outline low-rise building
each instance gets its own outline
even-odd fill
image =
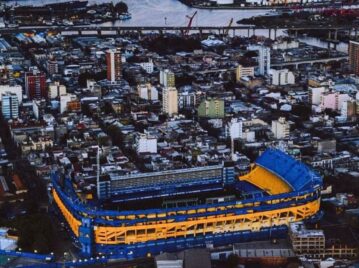
[[[254,67],[245,67],[241,65],[238,65],[237,69],[236,67],[236,78],[237,82],[241,80],[244,77],[254,77]]]
[[[157,153],[157,138],[148,134],[139,134],[136,138],[136,150],[138,154],[145,153]]]

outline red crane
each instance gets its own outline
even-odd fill
[[[186,17],[189,19],[189,24],[188,22],[187,28],[184,33],[184,35],[188,35],[190,29],[192,25],[194,17],[197,15],[197,11],[196,10],[192,16],[187,15]]]

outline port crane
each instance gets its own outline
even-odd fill
[[[228,36],[229,31],[231,26],[232,26],[234,20],[232,17],[231,19],[227,27],[227,28],[224,33],[224,36]]]
[[[196,10],[192,16],[187,15],[186,18],[190,19],[189,20],[187,27],[188,28],[184,31],[184,35],[188,35],[189,31],[192,26],[193,20],[196,15],[197,15],[197,11]]]

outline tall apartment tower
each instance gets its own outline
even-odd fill
[[[351,69],[355,74],[359,75],[359,42],[355,41],[350,41],[349,44],[349,64]]]
[[[27,95],[30,100],[43,98],[47,98],[48,96],[46,84],[46,77],[44,73],[36,69],[33,69],[32,71],[25,73],[25,90]]]
[[[167,69],[160,71],[160,84],[164,86],[165,87],[175,87],[175,74],[171,71]]]
[[[258,52],[259,52],[258,59],[259,70],[259,74],[262,75],[268,74],[271,67],[271,51],[270,47],[267,47],[262,45],[261,47],[260,45]]]
[[[17,96],[15,93],[7,92],[2,94],[2,98],[1,103],[2,114],[5,119],[11,119],[18,118],[19,116],[19,101]]]
[[[178,92],[176,88],[174,87],[167,87],[163,89],[163,112],[169,115],[169,116],[173,116],[173,115],[178,113]]]
[[[121,59],[122,56],[121,51],[120,49],[111,49],[113,50],[108,50],[106,53],[107,73],[107,79],[112,82],[116,81],[121,79],[122,64]]]

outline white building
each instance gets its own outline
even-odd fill
[[[101,97],[102,95],[102,90],[101,85],[99,85],[96,81],[92,79],[88,79],[87,81],[86,88],[88,90],[95,96]]]
[[[285,85],[291,85],[295,84],[295,78],[294,73],[286,69],[279,70],[271,69],[270,72],[271,77],[271,81],[272,85],[280,86]]]
[[[154,101],[157,101],[158,99],[158,92],[157,88],[153,86],[149,83],[145,84],[142,84],[137,86],[137,89],[139,97],[142,99]]]
[[[136,150],[138,154],[143,153],[157,153],[157,138],[153,136],[146,134],[139,134],[136,139]]]
[[[326,87],[322,87],[324,86],[320,87],[309,87],[310,100],[312,105],[319,105],[321,102],[321,97],[323,94],[323,93],[327,91]]]
[[[60,112],[61,114],[67,111],[68,104],[69,102],[77,100],[77,99],[76,95],[72,94],[65,94],[60,96]]]
[[[274,137],[277,139],[279,139],[288,138],[290,133],[290,126],[289,124],[284,117],[280,117],[278,120],[272,121],[272,132],[274,133]]]
[[[226,137],[230,137],[232,139],[239,139],[243,137],[243,122],[237,118],[233,118],[230,122],[227,123],[225,127]]]
[[[66,76],[79,75],[80,73],[80,65],[77,65],[73,64],[71,65],[67,65],[64,69],[63,74]]]
[[[234,0],[214,0],[214,2],[215,2],[219,5],[230,5],[234,4]]]
[[[0,228],[0,250],[14,250],[17,248],[17,244],[18,238],[13,236],[9,236],[8,234],[8,230],[10,229],[4,228]]]
[[[299,48],[299,41],[295,40],[282,40],[278,41],[275,41],[272,46],[272,49],[277,50],[285,50],[290,49]]]
[[[171,71],[167,69],[160,71],[160,84],[164,86],[165,87],[174,87],[175,85],[175,74]]]
[[[252,5],[271,6],[279,5],[294,4],[298,4],[315,2],[319,2],[319,0],[307,0],[303,2],[304,1],[298,0],[246,0],[245,2]]]
[[[163,89],[163,112],[168,115],[171,116],[178,114],[178,92],[176,88],[174,87],[168,87]]]
[[[22,87],[19,85],[9,86],[11,85],[0,85],[0,100],[1,102],[2,94],[8,92],[16,94],[19,102],[21,105],[23,98],[23,94]]]
[[[244,130],[246,131],[243,131],[242,135],[242,139],[246,141],[247,142],[255,142],[255,131],[252,131],[248,129]]]
[[[258,72],[260,75],[264,75],[269,73],[270,68],[271,64],[271,48],[263,45],[253,45],[255,46],[250,46],[249,45],[248,50],[257,50],[258,52],[258,63],[259,67]]]
[[[154,69],[154,65],[152,61],[152,59],[150,59],[149,62],[145,62],[138,64],[149,74],[153,73]]]
[[[97,82],[95,80],[91,79],[87,79],[86,83],[86,87],[88,90],[93,91],[95,87],[97,84]]]
[[[59,98],[61,95],[66,94],[66,86],[62,85],[61,86],[59,82],[55,82],[49,85],[49,98],[52,99]]]

